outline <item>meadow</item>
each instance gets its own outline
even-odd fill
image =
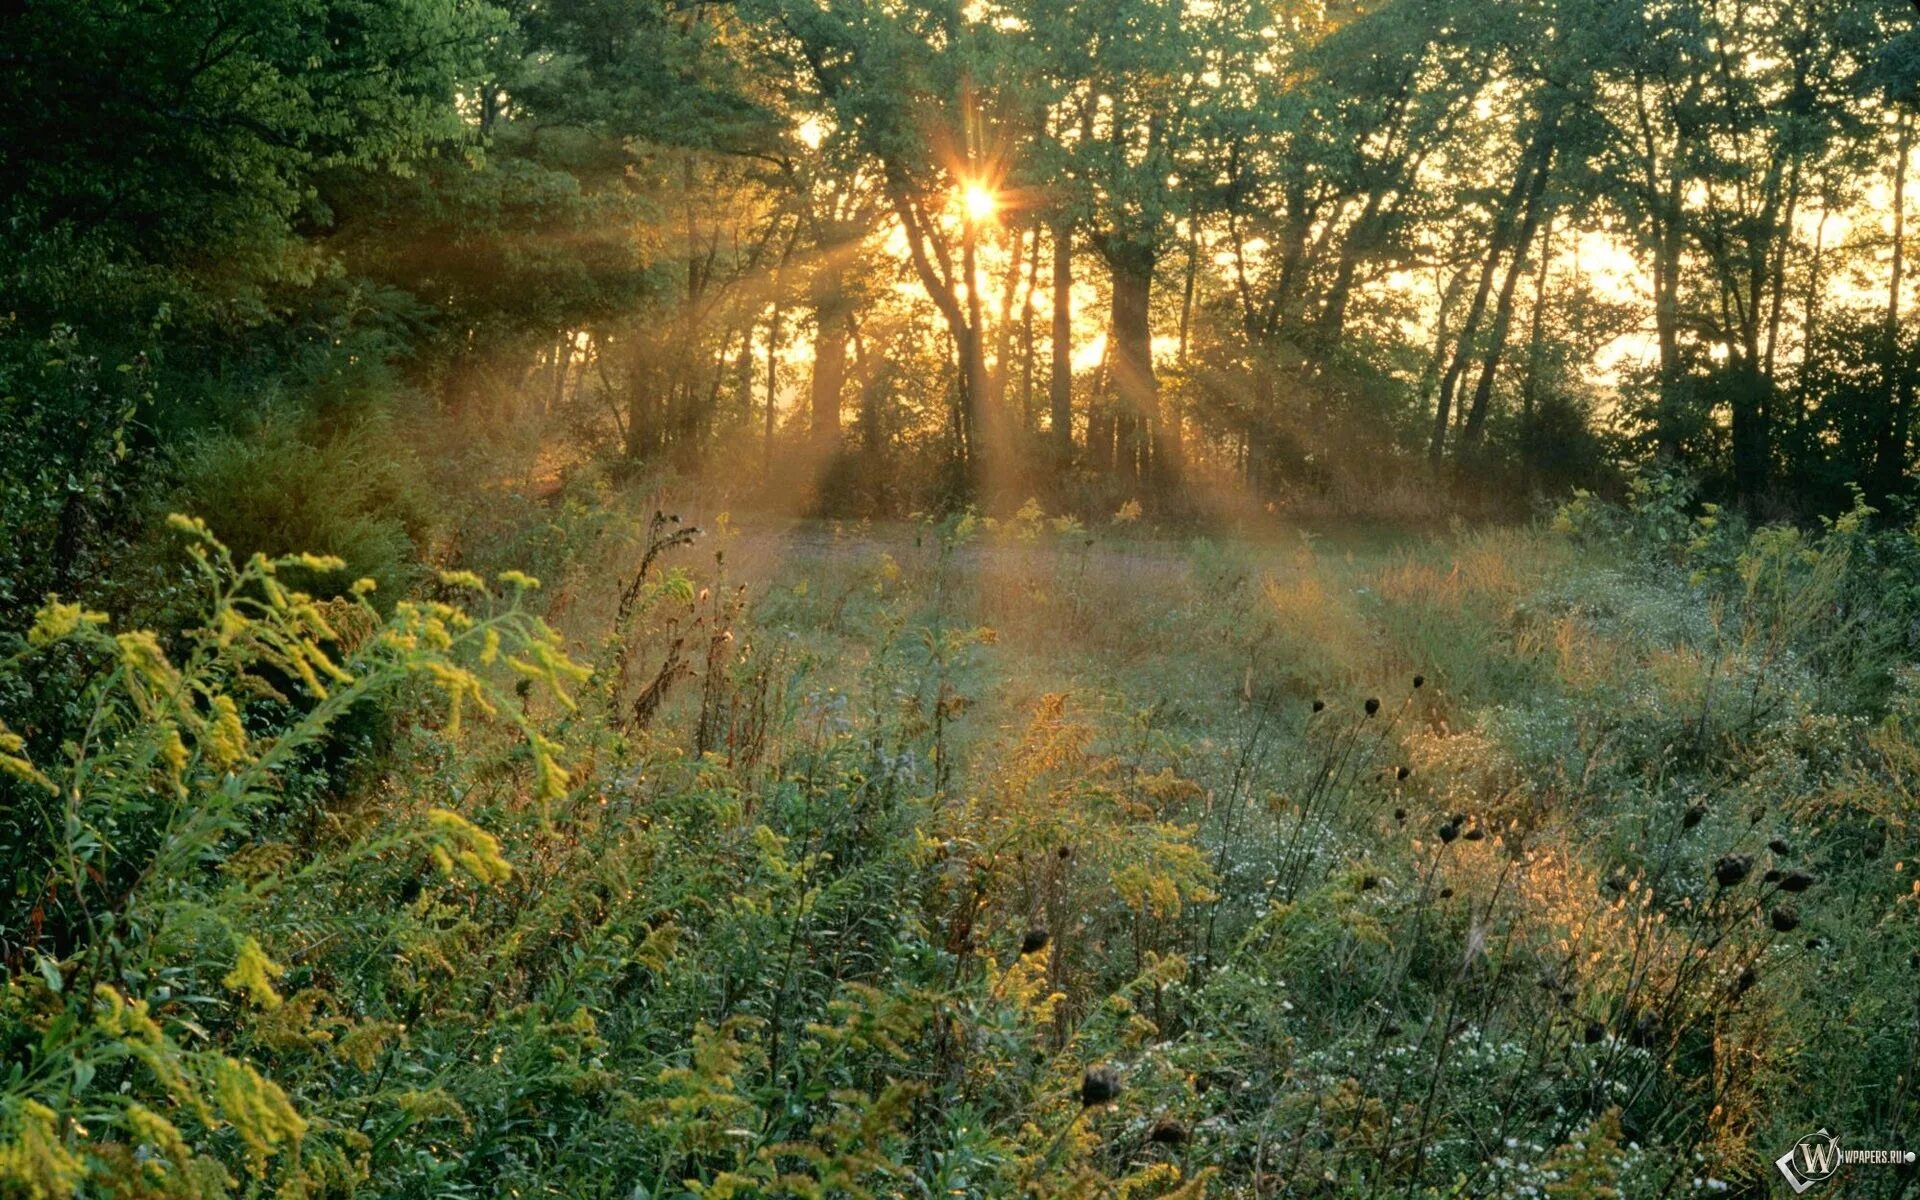
[[[6,1102],[24,1115],[0,1153],[0,1187],[13,1196],[1579,1196],[1767,1195],[1775,1157],[1821,1126],[1857,1145],[1896,1145],[1917,1110],[1920,674],[1911,668],[1915,539],[1852,514],[1807,533],[1694,510],[1672,477],[1645,476],[1621,506],[1585,495],[1521,525],[1307,530],[1259,516],[1207,536],[1149,524],[1134,504],[1089,523],[1040,510],[873,523],[753,519],[600,484],[559,490],[512,519],[470,526],[458,564],[401,599],[364,582],[316,600],[333,560],[234,556],[195,518],[171,522],[183,622],[157,637],[75,604],[48,603],[0,671],[16,714],[0,760],[10,774],[7,923],[19,963],[0,1002]],[[1913,1168],[1857,1166],[1834,1195],[1906,1195]]]

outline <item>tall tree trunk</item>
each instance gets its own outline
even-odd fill
[[[1903,107],[1898,115],[1892,197],[1892,255],[1882,336],[1884,369],[1891,387],[1876,432],[1870,491],[1875,498],[1883,499],[1897,490],[1906,467],[1909,399],[1899,331],[1901,294],[1904,282],[1904,195],[1908,162],[1912,148],[1912,114]]]
[[[1151,358],[1150,293],[1154,259],[1152,250],[1135,243],[1121,243],[1110,248],[1112,369],[1117,415],[1121,422],[1120,473],[1134,483],[1145,483],[1159,472],[1154,463],[1164,454],[1164,437]]]
[[[1071,463],[1074,455],[1072,412],[1071,233],[1071,224],[1063,218],[1053,224],[1051,371],[1049,381],[1050,435],[1056,461],[1061,467]]]
[[[1517,282],[1523,271],[1544,207],[1543,198],[1551,167],[1551,142],[1533,174],[1525,201],[1525,210],[1496,304],[1492,327],[1483,350],[1480,373],[1461,433],[1457,454],[1464,458],[1476,454],[1482,442],[1496,373],[1509,330]]]
[[[1496,213],[1488,248],[1469,308],[1460,328],[1453,353],[1440,383],[1429,447],[1429,457],[1437,465],[1444,456],[1456,390],[1467,371],[1500,262],[1508,250],[1521,209],[1533,191],[1536,178],[1544,177],[1551,157],[1558,118],[1558,107],[1541,115],[1512,182]]]
[[[816,277],[815,309],[817,328],[814,363],[810,381],[810,435],[817,449],[831,453],[839,451],[842,436],[841,403],[846,374],[848,340],[851,330],[851,305],[845,291],[842,270],[829,248],[827,262],[822,265]]]

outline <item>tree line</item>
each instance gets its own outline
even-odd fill
[[[306,412],[400,386],[489,420],[549,421],[622,463],[778,477],[838,507],[878,509],[1046,488],[1167,497],[1200,480],[1268,499],[1427,471],[1519,494],[1592,482],[1638,461],[1685,466],[1722,496],[1772,511],[1826,510],[1856,485],[1883,506],[1908,486],[1916,364],[1904,241],[1919,45],[1908,9],[1856,0],[1772,6],[1738,0],[1019,0],[732,0],[401,0],[256,0],[153,6],[27,3],[0,44],[0,196],[8,306],[0,362],[15,446],[7,452],[6,524],[62,561],[180,441],[290,402]]]

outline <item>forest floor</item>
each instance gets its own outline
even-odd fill
[[[1850,524],[1802,535],[1578,503],[1547,524],[1202,536],[1025,514],[877,524],[663,516],[601,496],[556,497],[464,529],[464,565],[409,603],[327,600],[324,618],[249,575],[212,628],[273,630],[265,642],[208,636],[176,695],[250,695],[282,716],[217,746],[198,702],[170,716],[131,674],[91,675],[121,771],[49,782],[94,806],[74,828],[139,828],[155,770],[200,813],[131,884],[115,919],[156,932],[131,950],[106,941],[16,983],[20,1012],[59,1011],[70,969],[168,981],[145,1000],[171,1030],[138,1050],[174,1075],[127,1074],[113,1038],[41,1055],[38,1079],[126,1079],[143,1130],[163,1108],[188,1129],[177,1161],[383,1196],[1236,1196],[1678,1196],[1760,1188],[1780,1151],[1823,1124],[1865,1144],[1896,1145],[1920,1049],[1912,1003],[1920,679],[1897,667],[1905,626],[1875,607],[1873,560],[1899,548]],[[328,644],[357,690],[302,709],[288,649]],[[46,644],[111,656],[140,650],[76,611],[48,610]],[[174,1102],[222,1086],[252,1117]],[[1895,1195],[1895,1171],[1847,1193]]]

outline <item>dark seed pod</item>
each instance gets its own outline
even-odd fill
[[[1393,815],[1396,822],[1404,823],[1407,817],[1407,810],[1403,807],[1397,807],[1394,811]]]
[[[1057,857],[1061,860],[1066,860],[1071,858],[1073,852],[1071,847],[1067,845],[1061,845],[1057,851]]]
[[[1315,699],[1312,703],[1311,710],[1315,713],[1322,712],[1326,706],[1324,700],[1320,699]]]
[[[1374,890],[1378,885],[1378,880],[1376,876],[1369,874],[1362,877],[1359,884],[1359,888],[1362,892]]]
[[[1757,983],[1758,975],[1754,968],[1750,967],[1743,970],[1736,981],[1734,989],[1736,995],[1743,995]]]
[[[1375,715],[1378,711],[1380,707],[1380,703],[1378,699],[1374,697],[1368,697],[1365,702],[1363,707],[1365,712],[1368,717]]]
[[[1586,1044],[1591,1045],[1596,1044],[1605,1038],[1605,1026],[1597,1021],[1587,1021],[1583,1031],[1583,1039]]]
[[[1762,876],[1763,882],[1770,883],[1777,883],[1781,881],[1783,877],[1783,872],[1776,868],[1769,868]]]
[[[1180,1121],[1167,1117],[1156,1122],[1149,1133],[1149,1141],[1156,1144],[1172,1146],[1184,1145],[1191,1138],[1188,1128]]]
[[[1463,812],[1456,811],[1450,814],[1448,820],[1452,823],[1458,826],[1465,826],[1467,819],[1467,815]]]
[[[1118,1073],[1110,1067],[1097,1066],[1086,1069],[1081,1086],[1080,1096],[1083,1107],[1092,1107],[1109,1103],[1116,1099],[1121,1089],[1121,1082]]]
[[[1460,831],[1459,827],[1450,821],[1438,827],[1438,835],[1443,843],[1449,844],[1458,838]]]
[[[1443,887],[1438,894],[1441,899],[1449,899],[1453,897],[1454,893],[1454,888],[1450,887]]]
[[[1682,825],[1684,829],[1693,829],[1701,823],[1707,812],[1706,805],[1696,803],[1688,808],[1685,812],[1682,819]]]
[[[1744,881],[1750,873],[1753,863],[1750,855],[1729,854],[1716,861],[1713,868],[1714,878],[1721,887],[1726,888],[1735,886]]]
[[[1046,948],[1050,941],[1050,934],[1045,928],[1035,927],[1029,929],[1023,937],[1020,950],[1021,957],[1040,952]]]
[[[1799,870],[1795,870],[1787,873],[1780,881],[1780,887],[1782,891],[1794,894],[1804,893],[1818,882],[1817,877],[1807,872]]]
[[[1789,933],[1796,929],[1800,923],[1799,915],[1793,906],[1784,904],[1773,909],[1770,919],[1773,928],[1777,931],[1783,933]]]
[[[1400,781],[1406,780],[1410,775],[1410,768],[1404,765],[1397,767],[1396,774],[1396,779]]]
[[[1469,841],[1476,841],[1483,840],[1486,836],[1485,830],[1481,827],[1476,825],[1465,832],[1463,836]]]
[[[1782,839],[1775,838],[1768,843],[1769,850],[1782,857],[1791,855],[1792,849],[1789,843]]]
[[[1412,688],[1419,689],[1423,687],[1425,682],[1425,678],[1423,674],[1415,674],[1412,679]]]

